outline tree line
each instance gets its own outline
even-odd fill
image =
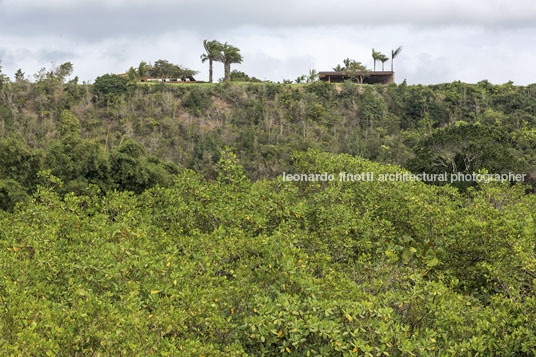
[[[224,66],[224,76],[223,81],[229,81],[233,80],[233,73],[230,66],[235,63],[242,63],[243,57],[237,47],[227,43],[222,43],[216,40],[204,40],[203,45],[205,52],[201,56],[202,63],[208,62],[209,66],[209,83],[213,83],[213,70],[214,62],[221,62]],[[137,68],[130,67],[127,73],[130,80],[137,81],[146,76],[177,78],[183,79],[197,73],[198,72],[178,65],[172,64],[165,60],[157,60],[153,66],[144,61],[140,62]],[[350,79],[362,83],[364,78],[369,75],[370,71],[360,62],[346,57],[341,66],[340,64],[333,68],[334,71],[344,72]],[[373,67],[373,71],[376,71],[376,61],[382,62],[382,71],[384,71],[384,65],[389,59],[386,55],[372,48]],[[318,76],[316,70],[311,70],[310,74],[298,77],[295,83],[310,82],[318,80]],[[234,80],[239,81],[257,81],[259,80],[250,78],[245,73],[236,71],[234,75]],[[402,45],[391,51],[391,71],[394,71],[394,60],[402,50]]]
[[[41,170],[49,170],[65,182],[64,191],[84,192],[85,185],[96,184],[102,192],[123,189],[139,192],[155,184],[166,185],[172,182],[173,167],[193,169],[208,178],[214,178],[220,151],[228,147],[235,152],[248,177],[258,179],[277,176],[292,167],[292,153],[310,148],[337,153],[348,153],[383,163],[396,164],[416,172],[471,172],[486,169],[496,173],[512,171],[529,175],[527,190],[534,184],[536,161],[536,111],[534,86],[520,87],[511,84],[493,85],[485,81],[472,85],[458,82],[432,86],[398,84],[361,86],[352,82],[337,84],[314,82],[301,86],[271,83],[222,83],[209,86],[140,86],[114,75],[102,75],[91,85],[79,85],[76,79],[66,80],[73,66],[67,64],[40,71],[33,83],[22,77],[14,81],[4,80],[0,92],[0,139],[3,149],[1,168],[3,208],[8,209],[34,192],[38,184],[37,173]],[[125,144],[131,145],[127,154],[136,156],[118,164],[117,157]],[[73,122],[71,139],[65,141],[66,132],[62,127],[67,119]],[[464,190],[473,184],[458,183],[460,189]],[[119,177],[129,171],[129,180]],[[139,169],[129,168],[126,162]]]

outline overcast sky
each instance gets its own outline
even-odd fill
[[[208,79],[208,65],[200,62],[203,39],[215,39],[233,44],[242,50],[244,63],[233,67],[261,79],[276,81],[295,78],[311,70],[329,70],[347,57],[360,61],[372,69],[371,47],[388,55],[392,49],[403,45],[403,50],[395,60],[396,81],[427,84],[455,81],[476,82],[486,79],[494,83],[503,83],[511,80],[518,84],[536,83],[536,0],[333,0],[327,1],[305,0],[37,0],[0,0],[0,57],[3,72],[11,76],[20,67],[29,77],[41,68],[70,61],[74,64],[74,73],[82,80],[92,81],[103,73],[121,73],[142,60],[151,61],[165,59],[199,71],[198,79]],[[223,65],[216,64],[215,75],[218,79],[223,73]]]

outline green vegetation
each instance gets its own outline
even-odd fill
[[[226,41],[221,47],[221,52],[217,60],[224,64],[224,71],[225,75],[224,77],[224,81],[231,81],[231,65],[234,63],[240,63],[244,60],[238,48],[234,46],[229,44]]]
[[[356,82],[362,84],[364,79],[370,72],[366,67],[359,62],[346,58],[343,62],[345,66],[341,66],[341,70],[352,80],[350,81]]]
[[[44,150],[30,148],[18,140],[11,138],[0,140],[0,208],[11,210],[18,201],[27,201],[39,182],[38,171],[45,169],[63,180],[65,184],[58,189],[59,193],[86,193],[92,190],[90,185],[96,185],[103,193],[118,189],[140,192],[157,184],[168,185],[173,182],[173,175],[178,172],[177,166],[171,163],[166,163],[156,157],[148,155],[144,146],[130,139],[126,139],[113,149],[109,150],[92,140],[82,139],[79,120],[68,110],[64,110],[59,115],[57,127],[58,137],[49,141]],[[113,75],[109,78],[121,78]]]
[[[230,74],[230,81],[235,82],[262,82],[261,80],[255,77],[251,77],[249,76],[245,73],[241,71],[236,70],[232,70]]]
[[[373,48],[372,51],[372,56],[374,65],[373,70],[376,71],[376,62],[380,59],[381,53],[377,51]]]
[[[300,85],[238,82],[216,84],[166,85],[160,83],[142,86],[128,85],[122,77],[103,75],[91,86],[62,81],[51,71],[46,71],[35,84],[22,80],[4,83],[0,100],[0,140],[15,140],[18,145],[8,144],[41,159],[49,156],[48,151],[62,139],[59,129],[62,113],[67,110],[79,121],[79,140],[100,149],[106,157],[129,139],[143,145],[147,156],[193,170],[208,178],[214,178],[220,151],[227,147],[237,154],[240,163],[248,177],[255,180],[279,175],[292,167],[292,153],[310,148],[336,153],[348,153],[382,163],[399,165],[415,172],[468,172],[480,170],[527,173],[533,185],[536,168],[536,90],[534,86],[492,85],[485,81],[471,85],[457,82],[432,86],[384,85],[332,84],[321,82]],[[38,170],[50,170],[67,184],[75,178],[54,167],[60,161],[36,159],[35,168],[27,173],[33,178],[23,181],[13,172],[22,171],[11,156],[1,163],[2,179],[19,181],[30,195],[36,189]],[[121,189],[119,184],[101,185],[101,190],[109,192],[109,187]],[[74,153],[73,164],[83,164]],[[87,172],[87,168],[77,169],[73,172]]]
[[[173,64],[166,60],[159,59],[152,64],[148,64],[144,61],[140,62],[138,68],[130,67],[127,73],[129,80],[135,82],[147,77],[166,78],[171,78],[183,80],[196,74],[198,72],[179,65]]]
[[[207,61],[209,62],[209,83],[213,83],[213,62],[220,59],[222,48],[223,50],[223,45],[219,42],[215,40],[209,41],[204,39],[203,44],[206,53],[201,55],[201,59],[203,63]]]
[[[157,77],[163,77],[184,79],[197,73],[198,72],[188,69],[184,68],[179,65],[173,64],[165,60],[158,60],[151,66],[147,66],[146,71],[148,76]]]
[[[387,56],[382,53],[377,51],[374,49],[372,49],[372,56],[374,63],[374,71],[376,71],[376,62],[379,61],[382,63],[382,71],[384,71],[384,67],[385,63],[390,59]],[[395,60],[394,59],[398,54],[401,50],[401,46],[396,50],[392,50],[392,54],[391,61]],[[391,71],[393,71],[393,66],[391,66]]]
[[[93,90],[97,98],[107,103],[112,102],[119,99],[121,95],[125,94],[127,92],[128,82],[126,78],[122,77],[112,74],[106,74],[96,78],[95,82],[93,86]]]
[[[534,218],[535,195],[524,195],[519,186],[509,187],[488,183],[464,196],[452,188],[405,182],[321,183],[292,183],[279,180],[250,181],[244,176],[233,155],[224,152],[219,163],[217,180],[209,181],[190,171],[182,171],[171,188],[154,188],[137,195],[114,192],[102,197],[69,194],[62,200],[53,187],[62,187],[61,181],[49,175],[30,203],[0,217],[1,331],[3,353],[19,355],[65,354],[70,355],[244,355],[380,355],[533,355],[536,351],[536,303],[534,296],[536,226]],[[401,169],[347,156],[310,151],[295,157],[295,172],[395,172]]]
[[[21,72],[14,83],[0,73],[0,350],[7,355],[86,355],[281,356],[392,356],[485,355],[528,356],[536,354],[536,199],[529,184],[463,183],[456,186],[413,182],[283,182],[281,173],[402,173],[407,171],[437,173],[506,172],[527,173],[534,180],[536,169],[536,86],[450,83],[432,86],[339,84],[315,82],[316,71],[309,72],[310,84],[296,85],[259,82],[236,70],[228,73],[242,81],[185,85],[135,85],[119,75],[102,75],[92,86],[68,79],[73,66],[69,63],[50,70],[42,69],[31,84]],[[340,68],[359,76],[359,63],[348,59]],[[141,62],[134,75],[146,74],[152,67]]]
[[[224,64],[224,77],[223,81],[227,82],[232,80],[231,64],[236,63],[240,63],[244,60],[238,48],[226,42],[222,44],[221,42],[214,40],[210,41],[204,39],[203,44],[205,51],[201,56],[202,63],[209,61],[209,83],[213,83],[213,62],[216,61]],[[239,74],[239,78],[235,78],[236,81],[250,81],[248,76],[241,72],[236,72],[235,77]],[[246,77],[240,76],[242,73]]]

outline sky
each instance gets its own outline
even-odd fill
[[[319,71],[330,70],[346,58],[352,58],[372,68],[371,48],[390,55],[392,49],[404,46],[394,63],[396,82],[405,80],[410,84],[433,84],[459,80],[472,83],[485,80],[495,83],[513,82],[522,85],[536,83],[536,0],[329,0],[83,0],[0,0],[0,59],[3,72],[11,77],[20,67],[29,79],[42,67],[51,67],[69,61],[74,64],[74,74],[84,81],[93,81],[97,76],[107,73],[121,73],[143,60],[149,62],[165,59],[198,71],[197,80],[208,80],[208,64],[200,62],[204,39],[214,39],[237,46],[244,57],[243,63],[232,67],[260,79],[274,81],[293,80],[312,69]],[[223,65],[215,64],[215,78],[223,77]]]

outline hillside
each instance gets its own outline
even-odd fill
[[[396,164],[417,172],[472,172],[485,168],[492,172],[525,172],[534,181],[536,163],[536,86],[520,87],[509,84],[492,85],[485,81],[472,85],[458,82],[432,86],[410,86],[406,85],[366,86],[347,83],[335,85],[321,82],[305,85],[288,85],[264,83],[128,86],[114,90],[76,84],[45,76],[35,83],[20,81],[4,84],[0,91],[0,143],[1,179],[22,183],[17,192],[6,193],[7,188],[3,188],[4,196],[23,197],[35,190],[37,171],[49,169],[64,181],[68,189],[80,193],[88,183],[97,184],[104,192],[116,188],[140,191],[157,183],[166,186],[173,180],[167,175],[176,173],[177,167],[192,169],[208,178],[214,178],[220,151],[227,147],[236,154],[248,177],[253,179],[274,177],[292,168],[291,157],[293,152],[311,148],[334,153],[347,153],[383,163]],[[6,198],[4,208],[14,200]],[[135,162],[137,169],[129,169]]]
[[[44,73],[33,83],[23,80],[0,83],[0,351],[7,355],[31,355],[338,356],[536,355],[536,197],[534,193],[536,160],[536,86],[451,83],[431,86],[332,84],[319,82],[305,85],[246,83],[171,85],[136,85],[111,74],[89,86]],[[283,181],[281,174],[363,173],[400,175],[422,173],[520,173],[530,178],[522,184],[492,182],[443,184],[405,181]]]

